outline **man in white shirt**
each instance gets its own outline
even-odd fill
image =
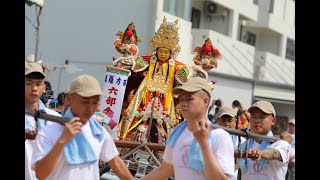
[[[40,99],[44,92],[45,92],[46,86],[44,82],[45,76],[43,69],[41,65],[37,63],[26,63],[25,66],[25,108],[33,111],[36,110],[42,110],[48,114],[53,115],[60,116],[60,114],[53,111],[45,107],[45,106]],[[25,180],[36,180],[35,172],[31,169],[31,160],[35,142],[35,138],[37,134],[39,129],[43,128],[46,124],[47,125],[51,123],[44,120],[38,118],[36,122],[35,118],[27,115],[25,115]]]
[[[218,125],[226,127],[235,129],[236,127],[236,121],[237,111],[233,108],[229,106],[225,106],[221,107],[218,113],[218,117],[216,121],[218,124]],[[238,150],[239,140],[239,136],[235,135],[230,135],[234,146],[234,150]],[[234,179],[237,179],[239,166],[238,160],[235,165],[235,175]],[[245,138],[240,136],[240,144],[245,141]]]
[[[73,179],[94,180],[100,180],[98,161],[107,162],[115,174],[121,179],[133,179],[132,175],[123,161],[118,155],[119,154],[113,141],[110,135],[92,116],[96,110],[99,104],[100,95],[104,95],[97,80],[93,77],[88,75],[80,75],[73,80],[69,88],[69,94],[67,98],[70,106],[63,115],[71,120],[63,125],[56,123],[46,127],[42,130],[40,130],[36,139],[36,145],[32,159],[33,168],[35,169],[36,175],[39,179],[56,180],[54,179],[65,180]]]
[[[290,180],[294,180],[295,178],[295,118],[289,121],[289,133],[291,134],[292,138],[290,156],[288,168],[288,176],[287,174],[288,178],[286,179]]]
[[[287,171],[290,153],[290,147],[289,143],[283,140],[279,140],[273,143],[267,141],[248,139],[249,154],[253,157],[251,159],[247,159],[247,162],[243,159],[240,160],[242,171],[242,180],[284,180]],[[250,114],[250,132],[256,134],[267,136],[273,136],[271,129],[276,121],[276,114],[275,110],[273,106],[270,102],[266,101],[258,101],[251,106],[248,110]],[[243,142],[242,147],[244,148],[247,142]]]
[[[217,129],[211,130],[209,121],[206,116],[208,107],[210,103],[210,97],[212,92],[212,88],[205,79],[198,77],[191,78],[180,86],[174,88],[172,93],[179,95],[179,103],[181,112],[185,120],[182,122],[171,132],[169,137],[166,142],[166,146],[161,166],[151,172],[141,179],[166,179],[173,175],[174,175],[176,180],[195,179],[199,180],[210,179],[229,179],[233,177],[234,173],[234,153],[233,146],[229,133],[222,129]]]

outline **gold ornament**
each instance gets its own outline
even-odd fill
[[[166,21],[166,17],[164,16],[163,22],[160,26],[160,27],[157,31],[152,38],[150,42],[150,54],[153,54],[156,50],[156,49],[160,47],[167,48],[170,50],[171,50],[171,56],[172,58],[176,58],[181,49],[179,45],[178,27],[177,26],[178,22],[178,18],[173,24],[172,22],[168,22]]]
[[[176,74],[176,80],[180,83],[182,84],[183,83],[187,81],[189,76],[192,69],[190,67],[186,66],[184,67],[179,69]]]
[[[168,90],[169,86],[169,80],[168,82],[166,78],[162,73],[162,66],[160,66],[159,70],[154,75],[154,76],[150,81],[148,85],[148,90],[151,92],[155,92],[157,91],[161,93],[161,94],[165,94]]]

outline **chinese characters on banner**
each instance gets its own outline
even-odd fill
[[[106,66],[106,74],[104,80],[104,84],[103,91],[105,95],[105,97],[101,96],[100,103],[100,108],[99,110],[105,114],[110,117],[111,121],[109,122],[109,126],[111,127],[113,131],[112,138],[114,138],[115,139],[119,122],[121,111],[124,96],[128,78],[130,75],[130,71],[125,69],[121,69],[116,67],[110,66]]]

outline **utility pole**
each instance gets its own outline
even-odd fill
[[[36,19],[36,25],[33,24],[27,16],[26,17],[26,18],[31,24],[35,29],[36,31],[36,39],[35,56],[35,62],[37,62],[39,60],[38,55],[40,39],[40,25],[41,19],[40,19],[43,6],[43,0],[25,0],[25,4],[27,4],[29,6],[35,5]]]
[[[35,61],[36,61],[40,60],[38,58],[38,53],[40,38],[40,20],[42,9],[42,8],[40,5],[39,8],[37,6],[35,6],[36,10],[37,23],[36,32],[36,40],[35,55]],[[39,12],[38,10],[39,9]]]

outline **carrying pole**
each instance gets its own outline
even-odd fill
[[[211,124],[211,129],[214,129],[219,128],[223,129],[231,134],[253,139],[258,140],[273,142],[274,142],[280,139],[279,138],[256,134],[250,132],[246,132],[239,130],[226,127],[217,125],[218,124]],[[52,115],[50,115],[42,111],[36,110],[38,111],[34,111],[27,109],[25,109],[25,114],[37,118],[45,119],[46,120],[56,122],[62,124],[63,124],[69,121],[70,119],[71,118],[64,117],[60,117]]]

